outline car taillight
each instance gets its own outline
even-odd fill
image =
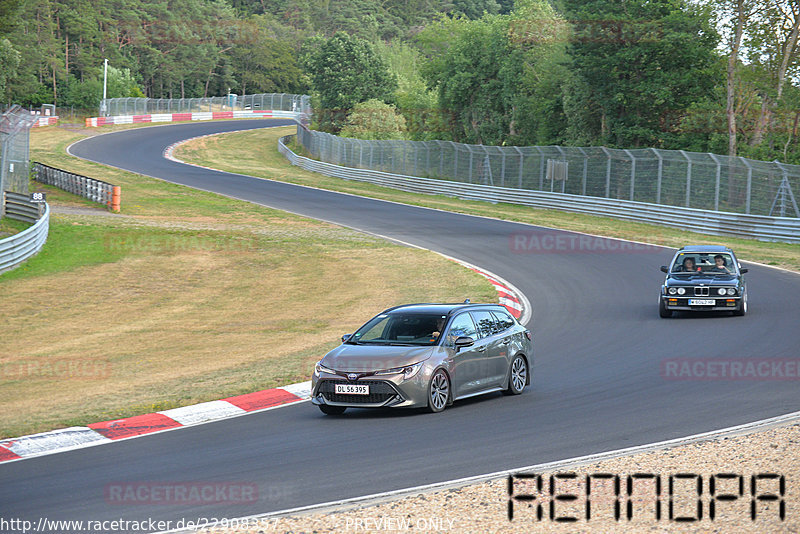
[[[526,336],[528,340],[532,340],[532,335],[530,331],[526,330],[525,332],[525,336]]]

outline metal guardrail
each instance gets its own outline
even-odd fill
[[[289,135],[279,139],[279,150],[292,164],[310,171],[344,179],[360,181],[411,192],[444,195],[463,199],[516,204],[545,209],[554,209],[629,220],[672,227],[715,235],[723,235],[793,243],[800,243],[800,219],[749,215],[613,199],[460,182],[438,179],[422,178],[373,170],[347,167],[323,162],[297,155],[286,146],[285,141],[295,136]]]
[[[0,240],[0,273],[13,269],[26,260],[38,253],[48,238],[50,209],[46,203],[40,204],[32,203],[28,200],[28,196],[10,192],[4,192],[2,201],[6,217],[29,222],[34,222],[32,226],[19,233]]]
[[[31,202],[28,195],[8,191],[3,193],[3,214],[9,218],[33,224],[41,218],[44,212],[44,208],[43,203],[37,203]]]
[[[51,185],[109,207],[114,211],[119,211],[121,198],[121,188],[112,184],[45,165],[41,163],[35,162],[32,169],[34,180],[46,184]]]

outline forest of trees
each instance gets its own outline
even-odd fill
[[[0,96],[3,104],[72,106],[88,110],[97,109],[102,89],[102,60],[110,60],[108,96],[195,97],[264,92],[312,93],[318,128],[360,137],[452,140],[495,145],[601,145],[624,148],[649,147],[706,151],[800,164],[800,80],[798,74],[799,0],[0,0]]]

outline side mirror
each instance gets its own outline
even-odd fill
[[[466,336],[460,336],[455,341],[455,345],[456,349],[458,349],[470,346],[474,344],[474,339],[470,337]]]
[[[342,343],[344,343],[348,341],[352,335],[353,334],[344,334],[341,339],[342,339]]]
[[[667,266],[663,266],[663,264],[660,268],[661,271],[665,273],[668,273],[669,270]]]
[[[740,268],[740,273],[742,273],[743,274],[748,272],[750,270],[747,268]]]

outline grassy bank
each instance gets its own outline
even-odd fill
[[[32,159],[123,186],[123,207],[120,215],[54,188],[44,187],[52,208],[50,239],[41,253],[16,270],[0,275],[3,298],[0,338],[0,437],[10,437],[192,404],[308,379],[314,362],[337,343],[337,339],[385,307],[411,301],[496,300],[494,289],[481,277],[433,253],[402,247],[347,229],[71,158],[63,150],[87,132],[48,127],[32,134]]]
[[[677,248],[686,244],[724,244],[734,248],[740,258],[800,271],[800,245],[761,242],[753,240],[729,237],[712,236],[647,224],[552,210],[544,210],[507,204],[493,204],[432,195],[409,193],[363,183],[328,177],[291,166],[277,150],[277,138],[295,132],[294,126],[276,129],[231,133],[194,140],[178,147],[174,154],[182,160],[223,170],[394,201],[463,213],[492,217],[550,227],[663,245]]]

